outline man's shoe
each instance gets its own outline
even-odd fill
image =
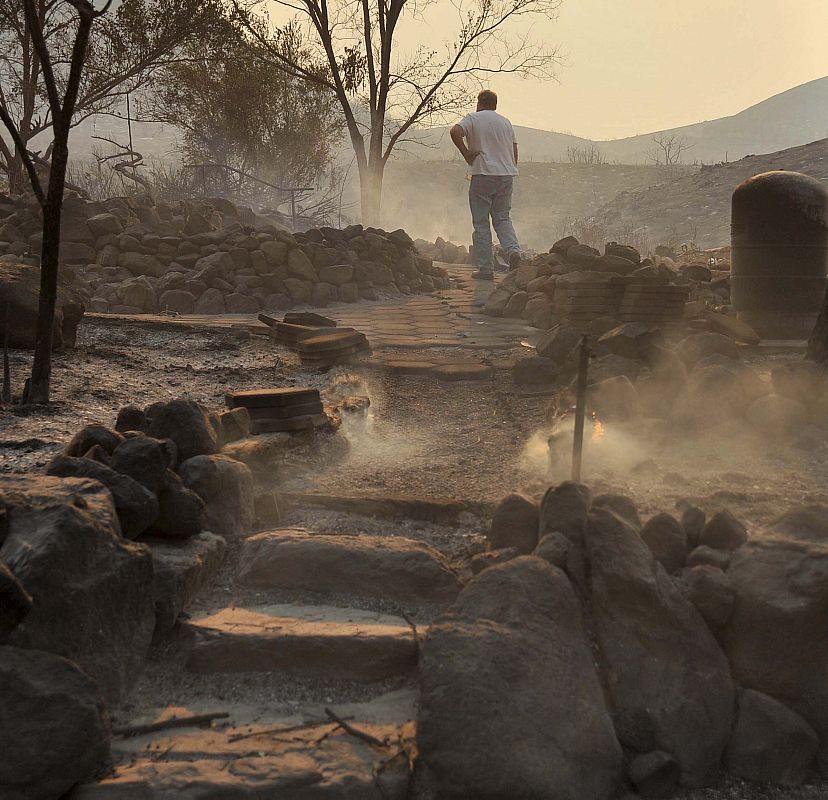
[[[509,256],[509,265],[511,271],[521,266],[522,261],[522,257],[520,251],[513,251]]]
[[[494,280],[494,273],[490,271],[477,270],[471,274],[471,278],[479,280]]]

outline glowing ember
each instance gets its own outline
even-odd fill
[[[592,419],[593,417],[593,430],[591,438],[591,442],[599,442],[605,437],[605,429],[603,424],[597,416],[597,414],[593,412]]]

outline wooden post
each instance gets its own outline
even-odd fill
[[[581,479],[581,475],[583,448],[583,440],[586,405],[586,395],[589,357],[588,337],[584,335],[581,340],[579,351],[579,364],[577,382],[576,409],[573,447],[572,470],[572,481],[578,483]]]

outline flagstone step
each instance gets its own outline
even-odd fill
[[[407,603],[446,603],[454,599],[461,587],[460,579],[442,554],[422,542],[394,536],[382,536],[312,533],[302,529],[281,529],[254,534],[243,540],[237,579],[243,585],[264,589],[293,589],[325,594],[333,593],[384,599]]]
[[[417,666],[418,646],[412,627],[402,618],[368,611],[328,606],[268,605],[247,608],[229,607],[190,621],[186,626],[194,634],[194,643],[187,662],[187,670],[200,673],[233,672],[280,672],[312,679],[335,679],[369,683],[406,674]]]

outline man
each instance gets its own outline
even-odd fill
[[[451,139],[471,168],[469,199],[474,229],[473,236],[474,259],[478,270],[472,274],[474,278],[489,280],[494,278],[494,259],[490,218],[511,268],[518,267],[521,257],[518,241],[510,216],[514,176],[517,176],[518,148],[511,121],[496,112],[497,94],[490,90],[483,90],[478,95],[476,111],[467,115],[450,130]]]

